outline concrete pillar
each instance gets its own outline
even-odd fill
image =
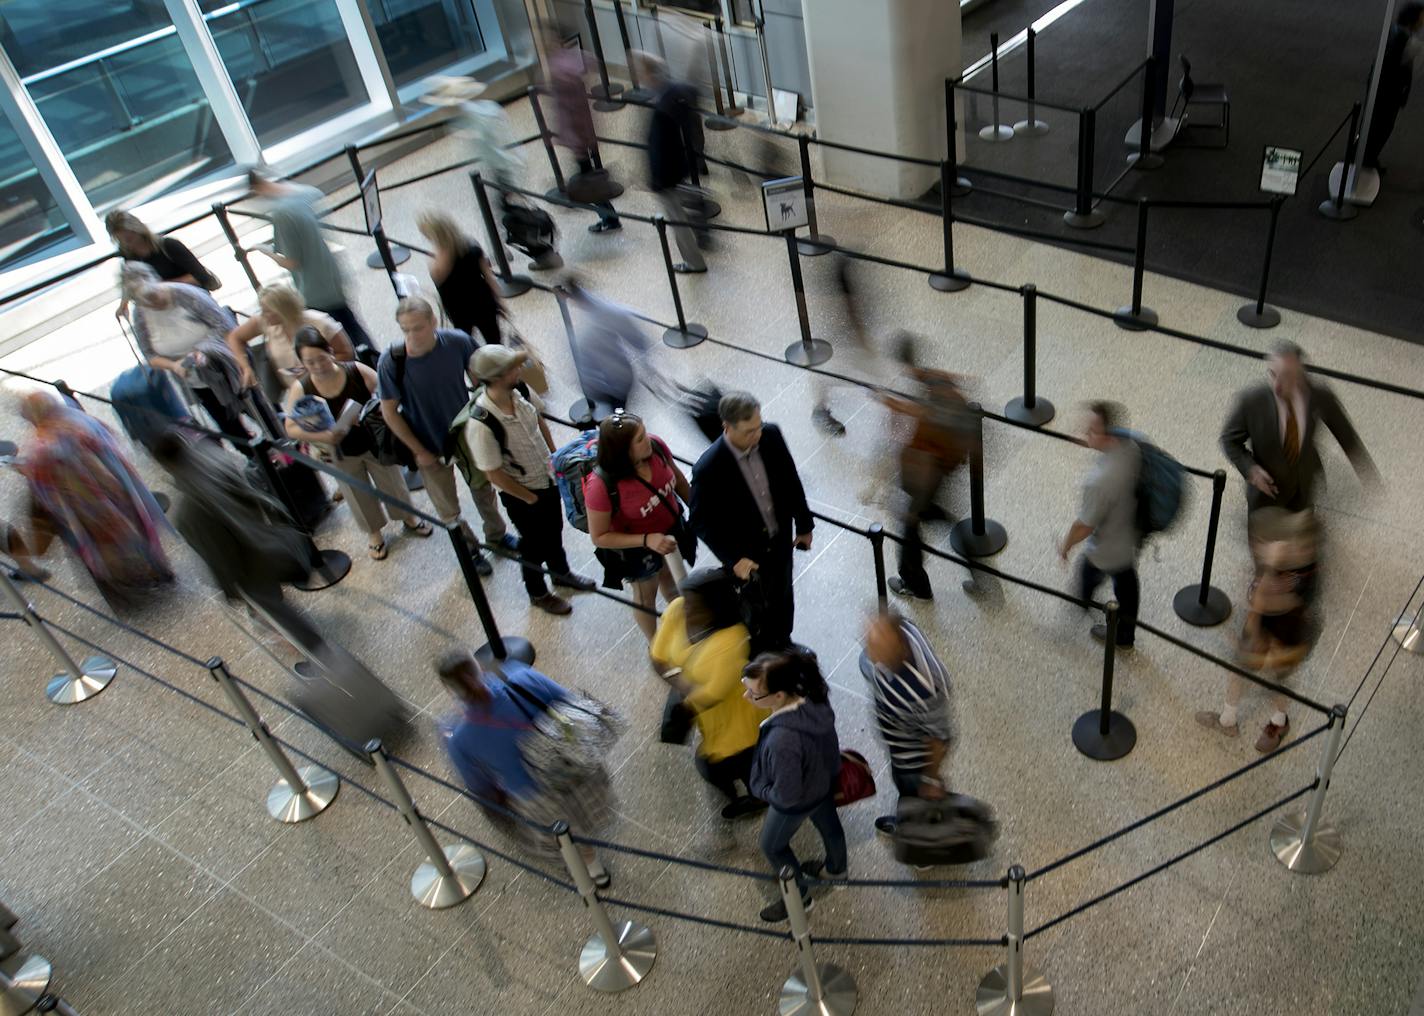
[[[818,136],[827,140],[937,160],[945,156],[944,78],[957,76],[962,68],[960,4],[943,0],[818,0],[802,5]],[[826,181],[888,197],[910,198],[923,194],[938,178],[936,170],[821,148],[822,171]]]

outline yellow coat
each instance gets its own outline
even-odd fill
[[[742,623],[716,631],[694,646],[688,638],[683,599],[677,598],[665,610],[651,647],[651,655],[662,667],[682,667],[682,678],[695,690],[684,700],[696,713],[695,721],[701,736],[700,754],[710,761],[717,762],[752,747],[757,743],[760,723],[766,714],[744,699],[740,676],[749,659],[749,632]]]

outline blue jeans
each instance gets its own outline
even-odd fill
[[[847,847],[843,829],[834,805],[834,793],[830,793],[808,812],[785,813],[774,807],[769,808],[761,831],[760,845],[776,875],[788,865],[796,871],[798,885],[804,893],[805,887],[798,860],[790,845],[793,836],[808,817],[822,838],[826,851],[825,872],[840,875],[847,869]]]

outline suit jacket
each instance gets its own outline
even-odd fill
[[[693,468],[691,479],[690,524],[697,535],[728,569],[744,556],[756,560],[763,557],[771,547],[770,535],[732,449],[723,434],[703,454]],[[814,525],[794,460],[777,426],[769,424],[764,428],[759,447],[769,482],[777,525],[776,542],[788,546],[796,535],[810,532]]]
[[[1274,499],[1247,484],[1248,510],[1271,506],[1300,510],[1313,506],[1313,484],[1323,468],[1315,443],[1318,425],[1323,423],[1335,437],[1361,476],[1374,476],[1375,469],[1349,418],[1332,390],[1307,379],[1307,403],[1304,421],[1297,421],[1302,431],[1300,452],[1294,465],[1287,462],[1281,436],[1281,426],[1274,392],[1267,383],[1254,386],[1240,393],[1221,434],[1220,441],[1224,453],[1242,475],[1247,478],[1252,467],[1258,464],[1269,473],[1278,489]]]

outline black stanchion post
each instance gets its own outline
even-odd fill
[[[880,609],[884,610],[888,605],[888,596],[887,575],[884,554],[884,545],[885,539],[883,527],[878,523],[872,523],[868,529],[873,556],[875,573],[877,601]]]
[[[1354,164],[1360,130],[1361,106],[1357,100],[1352,107],[1343,162],[1337,166],[1339,174],[1335,194],[1327,199],[1318,206],[1318,211],[1327,218],[1338,221],[1350,220],[1358,216],[1358,210],[1351,204],[1347,203],[1345,199],[1350,173]]]
[[[338,583],[350,572],[352,565],[350,557],[342,551],[331,549],[319,549],[312,538],[313,534],[303,521],[300,511],[291,496],[271,456],[274,446],[267,437],[260,437],[252,439],[250,458],[257,463],[272,494],[283,504],[297,529],[306,537],[310,557],[316,563],[313,572],[302,582],[292,583],[293,587],[306,592],[322,590]]]
[[[670,347],[679,349],[690,348],[699,344],[707,338],[708,332],[705,326],[697,323],[688,323],[685,319],[676,273],[673,265],[667,233],[667,225],[665,217],[661,214],[656,214],[654,218],[675,310],[677,322],[677,326],[666,330],[663,336],[664,343]]]
[[[623,92],[623,85],[610,82],[595,11],[592,0],[585,0],[584,5],[587,22],[601,83],[591,88],[589,93],[594,99],[593,108],[599,112],[615,111],[623,108],[624,103],[615,97]]]
[[[1023,346],[1024,394],[1008,402],[1003,413],[1012,420],[1038,427],[1052,420],[1055,414],[1055,408],[1049,400],[1036,396],[1036,310],[1037,288],[1032,284],[1027,284],[1019,288],[1023,301]]]
[[[832,357],[832,347],[828,341],[812,337],[797,240],[793,229],[784,230],[787,246],[798,316],[801,340],[786,347],[784,356],[787,362],[798,366],[811,367],[827,362]]]
[[[1136,744],[1136,728],[1126,716],[1112,709],[1113,677],[1119,609],[1116,600],[1106,603],[1104,651],[1100,708],[1087,711],[1075,721],[1072,731],[1072,739],[1075,746],[1082,754],[1097,760],[1115,760],[1128,754]]]
[[[804,196],[806,201],[809,233],[798,242],[798,251],[805,256],[818,256],[828,253],[836,244],[835,239],[827,234],[819,234],[814,193],[814,183],[809,152],[810,138],[803,134],[797,137]]]
[[[736,103],[733,73],[733,68],[727,43],[723,19],[719,15],[715,21],[718,45],[720,53],[724,87],[726,91],[726,116],[731,117],[739,117],[746,111]]]
[[[1212,495],[1201,581],[1184,587],[1177,592],[1173,601],[1174,610],[1181,619],[1195,626],[1205,627],[1219,624],[1230,615],[1232,608],[1231,600],[1225,592],[1211,585],[1211,581],[1221,508],[1226,482],[1226,472],[1218,468],[1212,475]]]
[[[998,60],[999,37],[997,33],[991,33],[991,70],[992,110],[991,123],[980,129],[978,133],[981,140],[988,142],[1002,142],[1014,138],[1014,128],[1001,122],[999,103],[999,83]]]
[[[710,89],[714,101],[715,113],[704,116],[703,125],[705,129],[715,131],[725,131],[735,129],[737,125],[728,119],[728,111],[724,102],[721,88],[714,28],[712,22],[704,22],[704,45],[709,75]]]
[[[952,195],[955,191],[953,158],[941,161],[940,168],[942,235],[944,267],[941,272],[932,273],[928,279],[930,287],[941,292],[959,292],[971,286],[970,276],[955,266],[952,235],[953,221]],[[953,150],[953,132],[951,131],[951,154]]]
[[[1275,195],[1271,201],[1269,226],[1258,294],[1255,302],[1245,305],[1238,309],[1237,316],[1240,322],[1248,327],[1259,329],[1273,328],[1281,322],[1280,310],[1266,305],[1266,294],[1279,215],[1284,195]]]
[[[230,221],[226,206],[221,202],[214,202],[211,208],[225,236],[233,250],[235,260],[239,263],[251,286],[254,291],[261,289],[261,284],[251,265],[246,249],[242,246],[236,233]]]
[[[474,554],[462,528],[457,525],[447,529],[460,569],[473,602],[483,630],[488,641],[473,653],[482,666],[495,667],[504,660],[511,659],[531,665],[536,657],[535,649],[528,640],[518,636],[502,635],[495,620],[475,564]]]
[[[488,239],[488,249],[493,253],[498,271],[495,286],[501,297],[508,298],[521,295],[532,288],[532,281],[526,276],[512,273],[506,252],[497,227],[482,175],[476,170],[470,174]]]
[[[388,279],[398,300],[404,296],[396,278],[397,271],[394,247],[387,238],[382,224],[378,224],[372,232],[372,236],[377,248],[376,254],[388,275]]]
[[[1157,78],[1155,57],[1149,56],[1144,66],[1144,75],[1138,150],[1128,155],[1127,160],[1135,169],[1145,171],[1157,169],[1164,163],[1164,157],[1152,151],[1153,123],[1156,99],[1155,92]]]
[[[402,264],[411,257],[411,252],[405,247],[391,244],[388,252],[383,253],[377,240],[377,250],[371,253],[366,260],[367,268],[383,268],[393,273],[396,266]],[[359,152],[354,144],[347,144],[345,149],[358,189],[363,187],[365,180],[365,172],[359,156]]]
[[[1087,108],[1080,111],[1079,124],[1076,207],[1064,214],[1064,223],[1071,227],[1083,229],[1097,228],[1103,224],[1105,217],[1093,204],[1093,178],[1095,151],[1096,110]]]
[[[1114,323],[1125,330],[1142,331],[1158,323],[1159,318],[1155,311],[1142,305],[1143,286],[1145,271],[1145,253],[1148,236],[1148,216],[1150,200],[1139,198],[1132,290],[1132,301],[1130,305],[1118,308],[1113,315]]]
[[[568,304],[568,293],[562,284],[554,286],[554,293],[565,330],[571,358],[576,367],[582,362],[578,350],[578,345]],[[599,407],[585,393],[583,397],[571,404],[567,414],[569,420],[582,431],[594,429],[596,422],[595,415]],[[582,386],[582,374],[576,370]]]
[[[1047,133],[1050,127],[1047,123],[1036,118],[1035,97],[1035,48],[1036,32],[1031,26],[1026,31],[1027,118],[1014,124],[1013,129],[1016,136],[1036,137]]]
[[[529,86],[528,94],[541,140],[546,153],[555,182],[555,187],[546,192],[548,198],[566,199],[566,184],[542,107],[538,85]]]
[[[951,530],[951,545],[955,552],[964,557],[986,557],[998,553],[1007,544],[1007,532],[1001,524],[985,517],[983,441],[983,408],[976,402],[969,404],[968,408],[974,420],[975,431],[972,437],[969,460],[971,505],[971,518],[958,521]]]
[[[957,174],[958,138],[958,129],[955,102],[955,79],[945,78],[946,131],[947,142],[946,149],[949,166],[949,178],[954,182],[950,192],[956,197],[964,196],[972,191],[972,184],[968,179]]]
[[[638,76],[637,61],[634,56],[626,19],[623,8],[623,0],[613,0],[613,7],[625,56],[625,61],[631,86],[623,95],[626,100],[634,102],[648,102],[652,97],[652,93],[641,87]]]

